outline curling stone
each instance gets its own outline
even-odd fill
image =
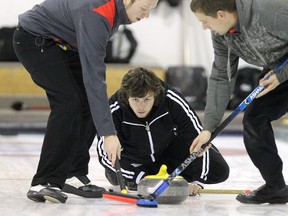
[[[160,196],[156,198],[156,201],[160,204],[177,204],[182,202],[186,200],[189,195],[189,185],[187,181],[182,177],[178,176],[172,180],[168,188],[166,188]],[[169,175],[167,173],[167,167],[166,165],[162,165],[157,175],[150,175],[143,178],[139,183],[137,187],[137,193],[145,196],[150,194],[154,192],[156,185],[162,180],[167,179]]]

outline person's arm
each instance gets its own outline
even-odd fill
[[[201,122],[198,116],[194,110],[190,106],[183,96],[178,92],[172,89],[168,89],[166,96],[166,103],[168,103],[169,112],[173,120],[173,123],[177,126],[177,130],[178,136],[184,137],[188,140],[192,140],[201,132],[202,128]],[[196,181],[189,183],[189,195],[194,196],[198,194],[199,190],[205,186],[205,182],[201,176],[202,172],[206,175],[210,174],[203,170],[198,173],[196,171],[193,175]],[[181,143],[179,143],[179,148],[181,148]]]
[[[97,129],[97,133],[101,136],[116,135],[116,131],[113,123],[108,101],[106,81],[106,66],[104,62],[104,58],[106,54],[106,46],[108,42],[111,29],[110,28],[107,21],[98,14],[94,12],[86,12],[77,23],[77,42],[83,75],[83,79],[87,94],[92,116]]]
[[[105,18],[94,12],[87,12],[78,20],[76,32],[77,32],[77,42],[83,75],[83,79],[89,103],[92,116],[97,130],[97,135],[105,137],[104,142],[106,153],[114,166],[116,156],[120,157],[121,146],[116,134],[116,132],[108,102],[106,79],[106,67],[104,62],[104,58],[106,53],[106,47],[109,37],[111,29],[109,23]]]
[[[200,120],[198,116],[194,110],[193,110],[185,99],[180,93],[169,87],[166,94],[166,104],[169,110],[170,115],[173,120],[173,122],[177,127],[177,131],[178,135],[186,137],[192,139],[196,137],[201,131],[202,129],[202,125]]]
[[[109,100],[110,108],[112,115],[113,120],[116,130],[118,139],[120,140],[121,146],[124,144],[123,133],[122,134],[123,120],[123,109],[121,105],[120,104],[118,95],[118,91],[112,95]]]
[[[288,25],[287,14],[288,8],[277,5],[271,9],[274,11],[266,15],[265,12],[265,18],[261,20],[261,24],[265,27],[266,31],[270,33],[270,35],[274,35],[275,39],[276,37],[278,41],[282,40],[282,47],[280,43],[278,46],[278,52],[283,49],[283,56],[276,62],[274,62],[272,66],[269,67],[274,70],[284,59],[288,57],[288,29],[284,27]],[[280,84],[288,80],[288,63],[279,70],[273,74],[271,74],[272,71],[268,72],[259,82],[259,85],[263,86],[266,88],[256,97],[259,98],[263,96],[274,89]],[[267,80],[265,79],[267,76],[271,76]],[[273,21],[271,24],[271,19]]]
[[[211,72],[208,83],[207,97],[206,104],[204,112],[203,130],[207,130],[213,132],[219,124],[220,124],[228,104],[231,96],[233,92],[236,80],[238,64],[239,58],[231,53],[229,58],[230,58],[231,79],[230,82],[227,71],[228,53],[228,49],[223,43],[221,37],[213,35],[214,59]]]
[[[123,115],[123,111],[120,105],[118,95],[118,91],[112,95],[109,100],[109,103],[112,116],[114,125],[116,129],[118,142],[121,143],[118,145],[120,145],[118,149],[120,151],[118,155],[118,158],[121,159],[121,158],[120,154],[123,148],[124,141],[123,140],[122,129]],[[113,166],[115,165],[113,164],[112,164]],[[104,147],[105,149],[105,144]]]
[[[267,6],[270,9],[266,8],[271,12],[267,13],[265,12],[268,10],[261,10],[261,15],[266,14],[264,15],[266,16],[261,19],[261,25],[263,25],[264,26],[266,31],[267,31],[276,38],[277,38],[278,43],[277,43],[277,51],[278,53],[283,52],[282,56],[279,56],[280,59],[273,65],[274,66],[269,68],[273,69],[276,68],[284,59],[288,57],[288,31],[287,27],[288,25],[288,21],[287,17],[288,11],[287,2],[283,1],[276,4],[272,2],[269,3],[273,6],[270,7],[268,3]],[[278,83],[279,85],[287,80],[288,80],[288,64],[284,65],[282,69],[281,69],[275,73]],[[269,43],[273,46],[276,45],[276,44],[271,44],[271,42]],[[281,44],[279,44],[279,41],[282,41]],[[275,82],[273,85],[277,85]]]
[[[199,150],[201,146],[209,140],[213,131],[220,125],[234,88],[236,79],[239,57],[238,57],[230,53],[230,60],[231,78],[230,82],[227,71],[228,53],[228,48],[224,45],[220,36],[216,36],[212,34],[213,45],[214,49],[214,60],[211,73],[209,78],[208,85],[206,105],[204,112],[203,130],[196,138],[192,143],[190,150],[190,152],[197,151]],[[208,150],[209,146],[205,148],[204,152]]]

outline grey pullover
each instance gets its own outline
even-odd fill
[[[261,67],[273,69],[288,55],[288,4],[287,0],[236,0],[236,4],[238,16],[237,31],[234,33],[227,33],[222,36],[212,33],[212,38],[215,56],[209,82],[207,94],[207,104],[205,108],[204,125],[203,129],[213,132],[221,122],[228,103],[233,91],[237,74],[238,63],[240,58],[249,63]],[[276,75],[281,84],[288,79],[288,65],[285,65]]]
[[[106,67],[104,63],[104,59],[106,54],[106,46],[109,39],[121,24],[130,24],[124,7],[123,0],[47,0],[35,6],[31,10],[19,15],[19,23],[24,29],[32,34],[55,39],[67,43],[69,47],[79,52],[80,59],[83,73],[83,78],[91,110],[92,115],[97,131],[100,136],[115,135],[116,131],[113,122],[108,102],[108,98],[106,90]]]

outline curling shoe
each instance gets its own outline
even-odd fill
[[[106,168],[105,171],[105,176],[111,185],[112,184],[114,186],[120,185],[119,184],[116,173],[115,172],[111,170]]]
[[[64,192],[87,198],[102,198],[102,194],[106,191],[105,188],[96,186],[96,185],[91,184],[91,182],[87,176],[83,176],[77,177],[74,176],[74,177],[67,179],[62,190]]]
[[[111,185],[112,184],[114,186],[118,186],[119,184],[116,173],[112,171],[109,169],[105,169],[105,176]],[[125,181],[125,186],[126,184],[127,188],[130,192],[134,191],[137,192],[137,184],[134,182]]]
[[[265,203],[274,204],[286,204],[288,201],[288,186],[283,187],[285,188],[280,189],[272,188],[265,185],[263,185],[257,189],[252,191],[249,193],[241,194],[237,195],[236,200],[237,200],[242,203],[251,204],[261,204]]]
[[[47,200],[53,203],[65,203],[68,198],[68,196],[61,191],[60,188],[48,184],[46,185],[41,185],[31,186],[28,192],[27,193],[27,197],[32,200],[36,202],[44,202]]]
[[[136,183],[131,181],[132,182],[128,181],[125,183],[129,191],[137,191],[137,184]]]

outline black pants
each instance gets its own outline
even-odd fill
[[[155,162],[148,163],[144,163],[140,164],[134,160],[129,158],[129,155],[125,154],[125,147],[123,147],[120,163],[123,176],[127,182],[135,182],[138,184],[140,180],[144,177],[148,175],[156,175],[159,171],[161,165],[165,164],[167,167],[167,171],[170,175],[189,155],[189,148],[191,144],[192,140],[184,138],[180,136],[176,138],[158,158],[157,157]],[[227,163],[223,157],[214,145],[204,156],[198,157],[180,174],[183,178],[189,182],[197,181],[206,184],[214,184],[222,182],[226,180],[229,176],[229,167]],[[108,159],[107,155],[103,149],[103,138],[99,138],[97,148],[98,158],[100,163],[105,169],[110,170],[110,174],[115,176],[115,171]],[[204,169],[207,173],[203,173]],[[204,165],[206,169],[203,168]],[[113,178],[116,179],[116,176]]]
[[[283,163],[280,157],[279,157],[271,122],[278,119],[286,113],[288,108],[288,81],[281,84],[275,89],[259,99],[255,99],[246,109],[243,121],[244,131],[244,140],[245,146],[250,157],[254,164],[259,170],[267,185],[272,187],[281,188],[285,186],[284,178],[282,173]]]
[[[32,185],[51,183],[56,184],[63,188],[66,178],[79,175],[87,175],[88,171],[88,164],[90,159],[89,150],[95,137],[96,131],[91,115],[89,106],[83,82],[81,66],[78,53],[73,51],[65,51],[56,45],[52,39],[44,39],[44,37],[31,35],[19,26],[14,33],[14,48],[18,58],[30,74],[34,82],[45,90],[48,98],[51,109],[46,130],[37,171],[32,181]]]

